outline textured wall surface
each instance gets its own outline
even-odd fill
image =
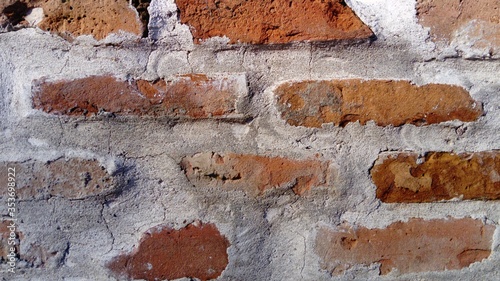
[[[99,0],[2,0],[0,10],[0,280],[464,280],[500,280],[500,2],[496,0],[397,0],[328,0],[324,1],[258,0]]]

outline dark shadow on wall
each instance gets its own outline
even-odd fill
[[[131,0],[132,4],[136,9],[139,15],[139,17],[143,25],[143,32],[142,37],[147,39],[148,35],[148,25],[150,17],[148,10],[151,0]],[[124,0],[128,2],[130,1],[128,0]]]
[[[15,3],[4,8],[1,13],[7,17],[7,20],[2,24],[2,28],[4,28],[8,26],[15,26],[22,22],[30,9],[27,4],[21,1],[16,1]]]

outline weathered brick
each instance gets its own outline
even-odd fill
[[[473,20],[490,22],[496,24],[500,23],[500,17],[499,13],[500,5],[498,0],[481,0],[477,1],[467,0],[417,0],[417,13],[419,20],[423,25],[431,28],[430,32],[436,40],[451,40],[453,33],[459,29],[463,25],[468,23]]]
[[[324,227],[320,228],[316,237],[315,252],[319,255],[322,268],[336,274],[341,273],[354,265],[359,264],[367,266],[374,263],[380,263],[380,274],[384,275],[395,269],[402,273],[451,270],[466,267],[475,262],[480,262],[491,254],[492,237],[495,229],[493,225],[485,225],[481,221],[468,218],[463,219],[433,220],[411,219],[407,222],[396,222],[383,229],[370,229],[363,227],[356,227],[344,226],[337,230]]]
[[[407,203],[414,202],[432,202],[457,198],[476,200],[500,200],[500,154],[497,150],[492,152],[470,153],[459,154],[444,152],[428,152],[422,160],[416,153],[386,154],[379,157],[371,171],[373,181],[377,187],[377,198],[387,203],[403,202]]]
[[[105,0],[95,1],[89,0],[83,1],[67,0],[69,1],[51,0],[40,0],[30,1],[26,0],[14,1],[10,1],[0,6],[3,15],[7,18],[2,25],[9,23],[15,25],[21,23],[29,10],[33,8],[42,8],[45,16],[38,25],[41,29],[57,33],[66,36],[92,35],[99,40],[104,38],[111,33],[117,33],[120,31],[128,32],[134,34],[141,35],[143,27],[134,10],[125,0]]]
[[[466,40],[465,45],[478,49],[486,49],[489,55],[498,55],[500,52],[500,2],[496,0],[417,0],[417,14],[420,22],[423,26],[430,27],[430,33],[435,41],[451,42],[459,36],[462,40]]]
[[[318,41],[367,38],[373,35],[371,31],[354,13],[343,0],[311,1],[301,0],[297,1],[281,0],[272,1],[242,0],[225,0],[219,1],[207,0],[175,0],[180,10],[180,16],[181,22],[190,25],[196,43],[208,38],[218,36],[225,36],[229,38],[231,43],[251,43],[255,44],[282,43],[305,40]]]
[[[227,249],[230,245],[228,240],[220,234],[214,224],[202,224],[197,222],[179,230],[175,230],[167,227],[159,226],[151,229],[146,232],[140,242],[139,246],[131,254],[118,256],[107,265],[116,275],[135,279],[156,280],[170,280],[184,277],[195,278],[202,280],[214,279],[221,275],[228,263],[228,258]]]
[[[181,166],[190,182],[197,187],[218,187],[226,189],[236,189],[243,190],[249,194],[256,196],[263,194],[266,190],[284,187],[291,187],[295,194],[302,195],[313,187],[328,184],[328,173],[327,171],[329,164],[316,159],[302,160],[297,160],[279,157],[270,157],[255,155],[229,153],[223,154],[219,154],[211,152],[205,152],[186,157],[182,160]]]
[[[238,104],[243,96],[247,94],[246,82],[243,76],[236,75],[219,78],[211,78],[200,74],[182,75],[173,81],[160,80],[153,82],[142,80],[127,82],[108,76],[95,76],[69,81],[48,82],[38,81],[34,87],[33,104],[35,108],[52,114],[77,116],[82,115],[89,116],[104,112],[120,115],[155,116],[163,116],[198,119],[209,118],[240,118],[244,116],[238,111]]]
[[[306,81],[281,84],[275,91],[278,109],[288,124],[296,126],[317,127],[327,123],[343,126],[350,122],[359,121],[362,125],[372,120],[378,125],[383,126],[393,125],[398,126],[405,124],[426,125],[450,120],[473,121],[478,119],[482,114],[482,108],[480,104],[472,99],[466,90],[458,86],[435,84],[420,86],[413,85],[407,81],[366,80],[351,80],[315,81]]]
[[[30,161],[19,163],[3,163],[3,166],[14,167],[17,175],[16,180],[16,195],[18,200],[46,199],[52,197],[62,197],[70,199],[80,199],[104,193],[112,192],[116,187],[116,180],[110,175],[106,171],[96,160],[89,160],[74,158],[67,160],[62,158],[51,162]],[[7,175],[3,173],[0,177],[0,183],[6,183],[2,186],[7,186]],[[0,197],[7,198],[7,189],[3,189],[0,193]]]

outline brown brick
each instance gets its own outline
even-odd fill
[[[427,221],[420,219],[411,219],[407,222],[396,222],[383,229],[369,229],[362,227],[354,227],[344,226],[335,231],[324,227],[319,229],[316,239],[315,252],[319,255],[322,268],[338,275],[354,265],[359,264],[367,266],[374,263],[380,263],[380,274],[384,275],[395,269],[402,273],[451,270],[466,267],[475,262],[479,262],[488,257],[491,252],[492,239],[495,227],[491,225],[484,225],[480,220],[466,219],[431,220]]]
[[[81,199],[103,193],[114,191],[116,182],[97,161],[74,158],[67,160],[61,158],[57,160],[49,162],[30,161],[21,163],[1,163],[5,167],[14,167],[16,172],[16,196],[20,200],[46,199],[50,197],[62,197],[70,199]],[[2,186],[7,186],[7,174],[0,175],[0,183],[6,183]],[[0,197],[7,198],[7,189],[2,189]]]
[[[229,38],[231,43],[251,43],[255,44],[282,43],[305,40],[318,41],[367,38],[373,35],[371,31],[354,13],[343,0],[309,1],[305,0],[292,1],[286,0],[265,1],[251,0],[225,0],[219,1],[207,0],[175,0],[180,10],[180,16],[181,22],[190,25],[196,43],[208,38],[218,36],[225,36]]]
[[[179,76],[176,80],[168,81],[161,80],[154,82],[150,82],[142,80],[127,82],[108,76],[95,76],[69,81],[48,82],[38,81],[34,87],[34,93],[33,102],[34,108],[39,109],[51,114],[77,116],[82,115],[89,116],[104,112],[120,115],[155,116],[165,116],[197,119],[210,118],[241,118],[242,114],[238,114],[237,105],[241,96],[246,94],[246,83],[241,76],[235,76],[219,78],[212,78],[199,74]]]
[[[422,163],[418,163],[418,155],[414,153],[387,154],[379,157],[370,173],[377,188],[377,198],[387,203],[403,202],[408,203],[433,202],[443,200],[449,200],[456,197],[468,200],[500,200],[500,154],[497,150],[492,152],[470,153],[459,154],[444,152],[431,152],[426,154],[425,158],[421,159]]]
[[[372,120],[378,125],[383,126],[393,125],[398,126],[405,124],[425,125],[457,119],[463,121],[475,121],[482,113],[481,105],[473,100],[465,89],[457,86],[434,84],[415,86],[406,81],[362,80],[334,80],[332,81],[306,81],[282,84],[275,91],[278,109],[288,124],[296,126],[319,127],[323,124],[328,123],[343,126],[350,122],[359,121],[362,125]]]
[[[57,33],[63,35],[79,36],[80,35],[91,35],[99,40],[104,38],[111,33],[117,33],[120,31],[128,32],[134,34],[141,35],[143,27],[134,9],[129,6],[128,1],[122,0],[102,0],[98,1],[88,0],[70,0],[66,1],[56,0],[40,0],[30,1],[26,0],[16,1],[7,0],[8,3],[0,6],[3,15],[7,17],[9,22],[14,25],[21,23],[29,10],[36,7],[42,7],[45,17],[38,25],[41,29]]]
[[[118,256],[107,265],[116,275],[135,279],[156,280],[170,280],[184,277],[195,278],[202,280],[214,279],[221,275],[228,263],[228,258],[227,249],[230,245],[228,241],[217,229],[214,224],[207,224],[193,223],[182,229],[176,230],[160,226],[151,229],[146,232],[140,242],[138,247],[131,254]]]
[[[437,40],[444,40],[448,41],[452,39],[453,33],[472,21],[476,21],[477,24],[484,23],[491,23],[491,30],[500,29],[500,2],[496,0],[417,0],[417,14],[420,22],[425,26],[430,28],[431,35]],[[500,36],[497,30],[496,36]]]
[[[327,175],[328,163],[316,159],[302,160],[297,160],[279,157],[268,157],[264,156],[228,153],[224,154],[219,154],[211,152],[201,153],[182,159],[181,166],[185,172],[188,179],[197,187],[218,187],[226,189],[240,189],[254,196],[263,194],[267,190],[282,187],[291,187],[295,194],[301,195],[314,187],[327,184]]]

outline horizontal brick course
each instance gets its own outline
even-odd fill
[[[452,270],[469,266],[472,262],[480,262],[491,254],[492,237],[495,229],[493,225],[484,225],[480,220],[466,219],[431,220],[427,221],[420,219],[411,219],[407,222],[396,222],[383,229],[371,229],[360,227],[343,226],[338,231],[323,227],[319,229],[316,239],[315,251],[321,260],[321,267],[333,273],[338,274],[357,264],[361,264],[367,266],[373,263],[380,263],[380,274],[384,275],[396,269],[402,274],[416,272]]]
[[[120,80],[110,76],[94,76],[68,81],[46,82],[42,80],[35,82],[33,100],[33,107],[49,113],[59,115],[82,116],[89,116],[104,112],[119,115],[150,116],[166,116],[176,118],[202,119],[209,118],[242,118],[243,116],[238,109],[238,105],[247,93],[246,82],[243,76],[239,75],[216,78],[211,78],[201,74],[182,75],[171,81],[160,80],[153,82],[142,80],[128,82]]]
[[[437,84],[430,84],[422,86],[411,85],[408,81],[362,80],[353,79],[351,80],[316,81],[291,82],[280,85],[274,92],[276,96],[278,109],[282,117],[289,125],[311,127],[319,127],[323,124],[331,123],[342,126],[348,123],[359,121],[362,125],[373,120],[378,126],[400,126],[404,124],[427,125],[451,120],[476,121],[482,113],[481,105],[473,100],[465,89],[457,86]]]
[[[461,198],[465,200],[500,200],[500,151],[465,153],[432,152],[428,153],[419,161],[419,154],[406,152],[381,155],[370,172],[377,189],[377,198],[387,203],[410,203],[433,202],[455,198]]]
[[[128,5],[128,1],[120,0],[102,0],[98,1],[88,0],[80,0],[76,1],[72,0],[65,1],[55,0],[37,0],[33,1],[23,0],[14,2],[9,0],[4,5],[0,4],[0,12],[6,14],[6,19],[2,22],[0,19],[0,25],[23,23],[24,18],[31,9],[36,8],[42,8],[44,15],[43,19],[38,25],[41,29],[53,32],[68,37],[74,37],[82,35],[90,35],[99,40],[104,38],[112,33],[127,32],[141,36],[143,28],[133,8]]]
[[[249,43],[256,44],[285,43],[306,40],[318,41],[367,38],[373,35],[371,31],[354,13],[343,0],[313,1],[298,0],[290,1],[286,0],[266,1],[250,0],[252,1],[232,0],[215,1],[195,0],[175,0],[180,10],[180,18],[182,23],[188,24],[191,28],[196,43],[214,36],[225,36],[229,38],[231,43]]]
[[[301,195],[308,191],[313,187],[328,184],[328,163],[316,159],[298,160],[280,157],[269,157],[256,155],[238,154],[232,153],[220,154],[208,152],[206,153],[200,153],[183,159],[181,165],[186,174],[187,178],[197,187],[203,188],[208,187],[218,187],[222,188],[243,190],[249,194],[254,195],[261,195],[267,190],[285,186],[290,186],[295,194]]]

